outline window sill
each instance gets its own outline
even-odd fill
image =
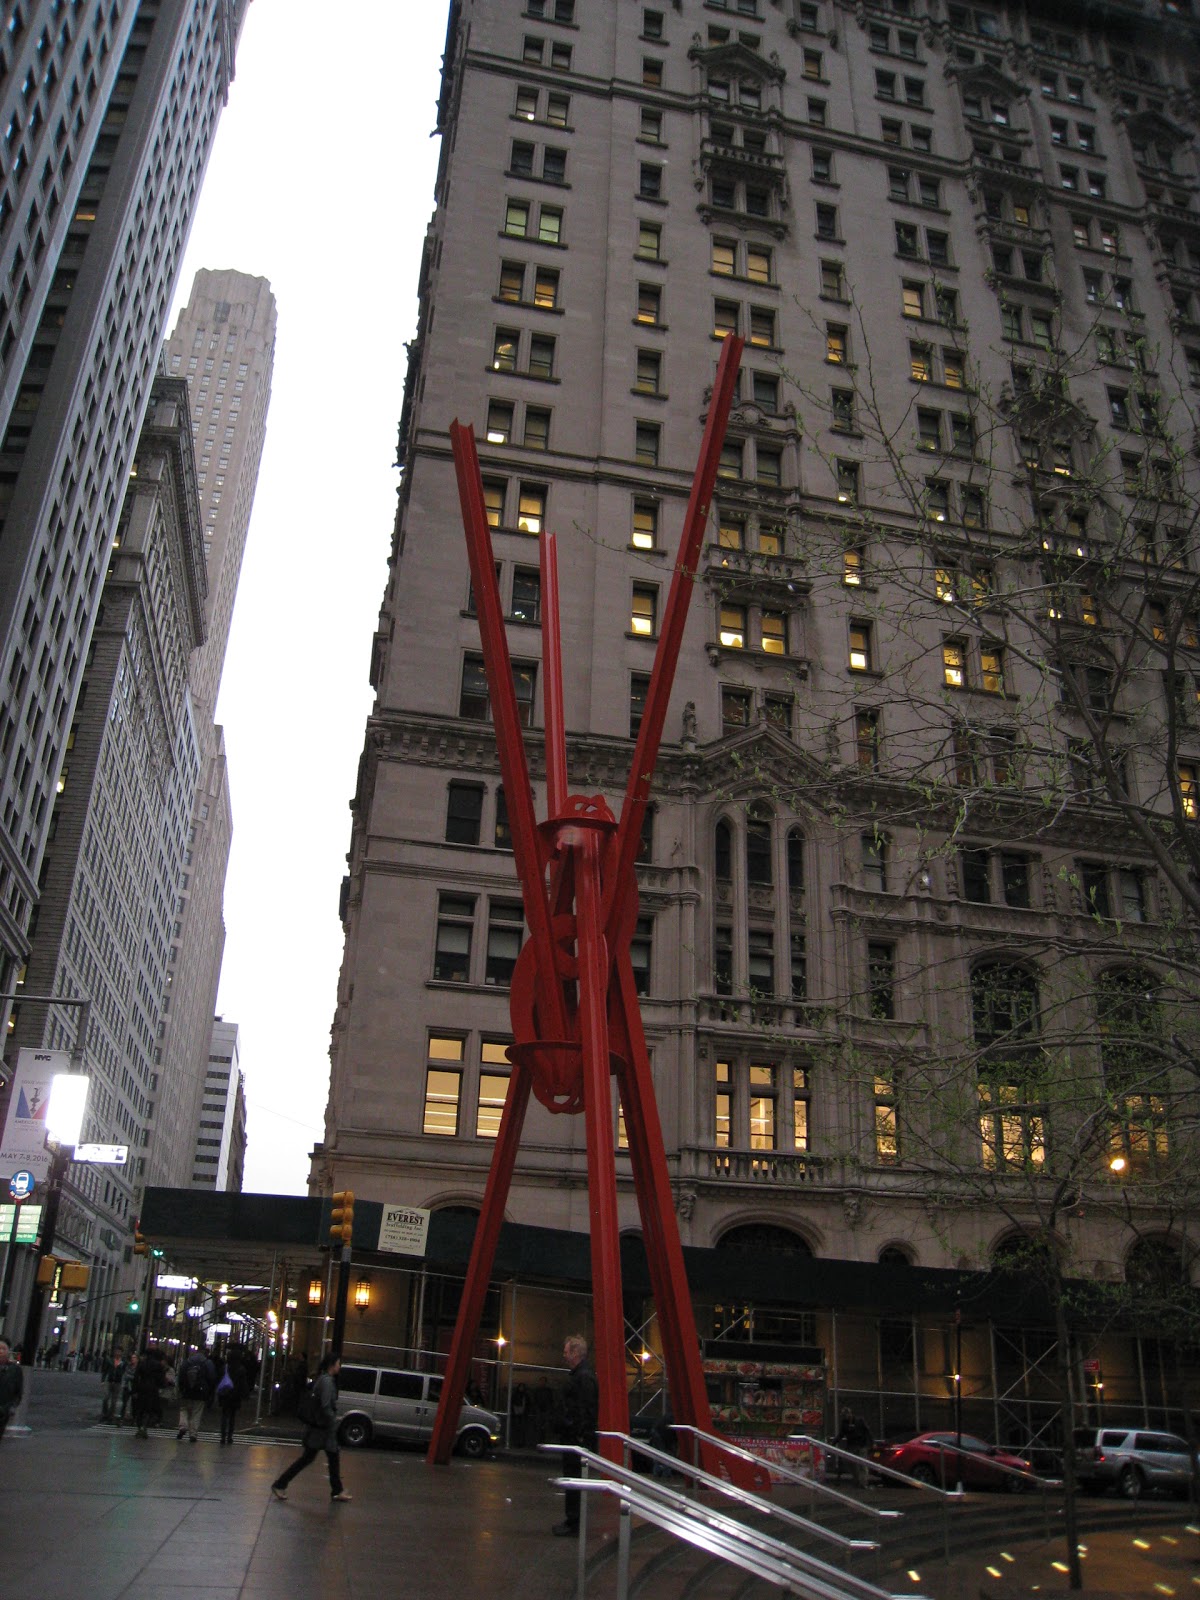
[[[669,393],[662,391],[645,389],[634,385],[629,392],[640,400],[665,401],[669,400]]]
[[[638,135],[635,140],[636,144],[659,150],[664,150],[668,148],[667,141],[660,139],[654,139],[645,135]]]
[[[489,376],[501,376],[530,381],[535,383],[553,386],[559,386],[562,380],[551,375],[541,375],[525,370],[497,367],[490,364],[484,369]]]
[[[846,242],[841,236],[823,234],[819,233],[814,233],[814,239],[821,245],[834,245],[844,247]]]
[[[885,679],[885,674],[879,669],[865,669],[848,666],[847,670],[853,679],[871,680],[881,682]]]
[[[564,179],[549,179],[531,172],[524,172],[508,169],[503,176],[514,181],[531,183],[543,187],[549,187],[561,190],[570,190],[572,186]]]
[[[639,203],[645,203],[664,208],[668,207],[669,203],[665,198],[660,195],[655,195],[645,194],[640,192],[635,192],[634,199]]]
[[[641,557],[663,560],[669,555],[666,550],[659,546],[648,547],[630,542],[626,546],[627,551],[634,553]]]
[[[546,248],[565,251],[567,247],[566,243],[540,238],[536,233],[512,233],[501,229],[498,234],[500,238]]]
[[[649,322],[641,319],[636,316],[632,319],[632,325],[636,328],[648,331],[654,331],[662,333],[668,331],[669,325],[662,322]]]
[[[561,316],[565,314],[563,308],[558,306],[542,306],[533,301],[525,300],[512,300],[495,294],[492,298],[494,304],[535,311]]]
[[[721,283],[746,285],[753,291],[768,289],[778,290],[780,286],[776,281],[751,278],[740,274],[722,273],[710,267],[710,276]]]
[[[840,182],[831,178],[819,178],[813,175],[810,180],[813,185],[822,188],[836,190],[840,190]]]
[[[645,266],[665,268],[669,265],[667,258],[646,256],[635,252],[634,259],[640,266]]]

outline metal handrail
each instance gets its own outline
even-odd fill
[[[554,1480],[558,1487],[608,1494],[618,1499],[620,1506],[617,1566],[617,1600],[627,1600],[629,1589],[630,1512],[675,1537],[804,1600],[897,1600],[896,1596],[826,1565],[815,1558],[763,1535],[660,1486],[636,1488],[609,1478],[571,1477]],[[614,1466],[589,1452],[577,1451],[611,1471]]]
[[[883,1465],[866,1457],[805,1434],[790,1434],[787,1439],[808,1444],[812,1447],[845,1459],[868,1471],[900,1482],[907,1486],[930,1492],[940,1497],[961,1500],[964,1492],[959,1489],[948,1490]],[[942,1475],[944,1481],[944,1461]]]
[[[849,1507],[874,1520],[892,1520],[903,1514],[891,1509],[874,1507],[818,1481],[810,1474],[802,1473],[780,1462],[767,1461],[722,1436],[711,1434],[688,1424],[671,1424],[673,1431],[692,1434],[696,1439],[757,1466],[764,1468],[774,1475],[804,1487],[811,1492]]]
[[[836,1546],[839,1550],[848,1555],[856,1551],[872,1551],[880,1549],[877,1541],[853,1538],[840,1534],[771,1501],[766,1498],[707,1472],[693,1463],[685,1462],[625,1433],[602,1431],[599,1436],[619,1439],[626,1448],[625,1468],[635,1471],[628,1459],[628,1452],[633,1449],[640,1455],[680,1473],[699,1485],[763,1515],[773,1517],[814,1537]]]

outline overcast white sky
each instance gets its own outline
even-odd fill
[[[246,1190],[303,1193],[311,1145],[321,1136],[328,1081],[328,1046],[343,940],[336,910],[350,832],[349,804],[371,698],[367,678],[371,640],[385,581],[398,478],[393,460],[405,369],[404,341],[415,333],[417,276],[423,236],[431,213],[438,140],[432,139],[448,0],[361,0],[339,7],[315,0],[252,0],[179,284],[175,317],[199,268],[233,268],[270,279],[278,307],[277,346],[267,436],[217,714],[226,734],[235,829],[224,903],[227,937],[217,1011],[238,1024],[249,1106]]]

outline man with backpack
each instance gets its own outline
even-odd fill
[[[186,1432],[192,1443],[197,1441],[198,1430],[205,1406],[212,1400],[216,1387],[216,1373],[213,1364],[200,1349],[188,1354],[178,1371],[178,1384],[180,1407],[177,1440],[182,1440]]]

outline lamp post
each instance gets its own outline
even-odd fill
[[[84,1060],[91,1003],[90,999],[79,1000],[22,996],[23,1000],[47,1001],[80,1009],[70,1073],[55,1075],[47,1111],[47,1139],[53,1150],[47,1181],[47,1193],[40,1244],[36,1252],[37,1266],[52,1253],[63,1186],[67,1167],[79,1138],[86,1104],[88,1085]],[[32,1366],[38,1345],[45,1305],[47,1285],[37,1282],[41,1272],[35,1272],[22,1344],[22,1364]]]

